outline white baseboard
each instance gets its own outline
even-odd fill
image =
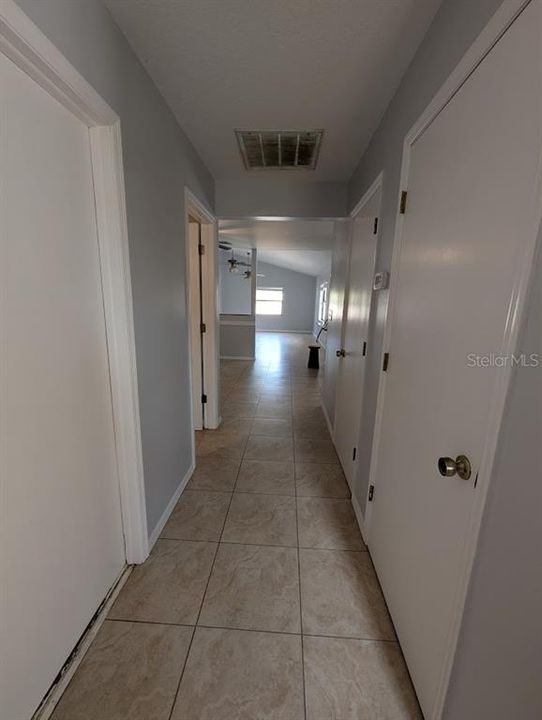
[[[363,539],[366,545],[367,543],[367,539],[364,525],[362,512],[357,499],[355,495],[352,493],[351,501],[356,519]]]
[[[149,538],[149,552],[151,551],[162,531],[181,495],[195,470],[195,463],[193,462],[177,488],[162,515],[154,528]]]
[[[133,566],[126,566],[108,594],[100,612],[95,619],[93,624],[89,627],[80,642],[77,651],[65,669],[58,683],[51,689],[38,709],[32,717],[32,720],[48,720],[51,716],[68,685],[105,620],[113,604],[132,571]]]
[[[225,356],[221,355],[220,358],[222,360],[236,360],[253,361],[256,359],[255,356]]]
[[[333,444],[335,444],[334,435],[334,430],[331,422],[326,408],[323,402],[322,401],[321,405],[326,422],[329,433],[331,438],[333,442]]]
[[[207,425],[205,426],[205,430],[215,430],[219,428],[221,424],[222,420],[222,418],[220,415],[217,420],[217,423],[212,425]]]

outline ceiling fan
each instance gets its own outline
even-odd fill
[[[251,271],[251,262],[246,262],[235,257],[235,254],[233,248],[231,250],[232,255],[228,260],[229,266],[230,264],[229,271],[232,272],[240,272],[241,268],[247,268],[246,272]],[[251,255],[248,251],[246,255]],[[250,275],[246,276],[250,278]]]

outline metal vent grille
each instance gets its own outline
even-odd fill
[[[323,130],[298,131],[246,131],[236,130],[235,132],[246,169],[297,169],[314,170],[318,159],[318,155],[323,134]]]

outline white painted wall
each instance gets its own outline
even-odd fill
[[[19,5],[118,114],[121,118],[135,331],[148,528],[151,534],[181,481],[191,466],[190,393],[188,369],[188,330],[185,293],[184,187],[188,187],[212,209],[214,196],[213,179],[106,9],[99,0],[17,0]]]
[[[305,332],[312,333],[314,319],[316,277],[266,263],[258,262],[258,273],[265,276],[257,278],[257,287],[264,287],[283,288],[283,314],[279,316],[256,316],[256,330],[270,330],[284,332]]]

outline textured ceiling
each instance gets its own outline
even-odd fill
[[[302,179],[337,181],[348,180],[439,6],[441,0],[104,0],[109,9],[213,175],[218,179],[246,176],[233,129],[325,129],[317,171],[262,171],[268,174],[287,173]]]
[[[258,248],[258,258],[262,261],[314,276],[323,275],[330,272],[333,241],[334,222],[329,220],[264,220],[251,218],[236,220],[219,220],[219,233],[220,239],[229,241],[235,248],[245,248],[254,247]]]

